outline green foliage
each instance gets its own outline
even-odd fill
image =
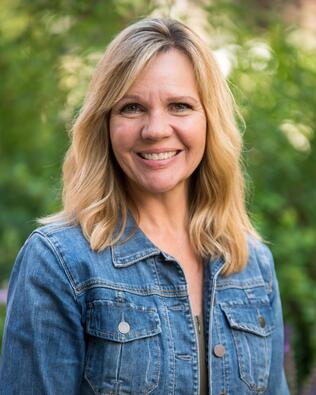
[[[1,350],[2,340],[3,332],[5,317],[5,313],[6,309],[5,306],[6,305],[0,304],[0,352],[1,354]]]
[[[91,2],[72,0],[49,1],[43,0],[0,0],[0,46],[1,57],[0,64],[0,117],[1,121],[0,174],[0,287],[4,285],[17,252],[27,236],[36,225],[35,219],[60,209],[60,181],[61,165],[68,142],[66,130],[70,128],[71,121],[82,100],[91,73],[105,46],[122,27],[137,16],[146,14],[153,9],[153,3],[141,0],[130,2],[123,0],[116,1],[112,0]]]
[[[315,130],[316,126],[316,54],[302,45],[304,38],[299,28],[282,22],[282,7],[285,2],[218,0],[204,6],[208,16],[212,46],[226,52],[232,64],[229,82],[246,123],[244,159],[249,190],[248,205],[254,222],[265,239],[272,241],[271,248],[275,257],[286,323],[293,328],[295,350],[299,380],[302,381],[316,360],[316,295],[314,291],[316,274],[314,259],[316,252],[316,211],[314,207],[316,196],[315,180],[316,170]],[[0,161],[0,287],[5,283],[16,254],[26,237],[35,226],[36,218],[55,211],[60,207],[60,180],[61,164],[68,142],[66,131],[70,128],[72,118],[79,108],[91,73],[105,46],[121,28],[131,21],[152,11],[156,6],[154,1],[113,0],[88,2],[81,0],[33,0],[0,0],[0,77],[0,108],[1,130]],[[1,305],[0,317],[5,313]],[[0,328],[4,325],[0,318]]]
[[[294,329],[294,340],[299,380],[302,380],[316,359],[316,294],[314,290],[316,277],[314,258],[316,251],[316,213],[314,206],[316,199],[315,177],[316,173],[316,142],[315,138],[316,120],[315,110],[316,106],[316,53],[297,43],[297,37],[304,37],[298,27],[285,25],[280,17],[281,8],[260,7],[260,2],[242,1],[219,1],[208,9],[210,22],[219,37],[219,45],[227,49],[235,63],[230,78],[231,86],[247,126],[244,132],[245,145],[244,154],[251,195],[249,199],[249,208],[254,221],[264,238],[271,241],[270,247],[274,253],[282,297],[285,322]]]

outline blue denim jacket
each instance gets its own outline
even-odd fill
[[[11,275],[0,371],[0,395],[90,395],[94,394],[121,395],[172,395],[199,395],[199,367],[198,342],[184,272],[174,258],[155,247],[138,228],[130,239],[98,253],[91,250],[79,227],[64,227],[56,224],[43,227],[33,232],[19,253]],[[221,276],[223,260],[210,260],[205,264],[204,285],[204,319],[210,395],[248,395],[259,394],[288,395],[288,390],[283,371],[283,322],[278,287],[271,254],[267,247],[258,242],[250,242],[249,262],[242,272],[225,277]],[[126,235],[130,234],[135,221],[129,218]]]

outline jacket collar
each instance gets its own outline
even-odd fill
[[[166,261],[175,261],[175,258],[162,251],[150,241],[147,237],[137,225],[130,211],[128,210],[126,227],[120,241],[111,247],[113,265],[118,268],[122,267],[126,267],[152,256],[156,256],[160,254],[164,257]],[[211,275],[213,275],[220,271],[224,265],[224,261],[222,257],[214,260],[208,259],[208,263],[210,267]]]
[[[116,267],[124,267],[129,266],[139,261],[154,255],[158,255],[161,253],[160,249],[151,242],[137,225],[129,210],[127,216],[127,221],[125,229],[123,234],[120,240],[116,244],[111,247],[113,265]]]

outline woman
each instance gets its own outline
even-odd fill
[[[47,219],[46,225],[33,232],[19,254],[11,276],[0,375],[0,394],[121,394],[214,394],[288,394],[283,368],[283,326],[279,292],[271,254],[251,225],[244,206],[243,183],[240,167],[241,140],[234,121],[232,96],[208,48],[194,32],[180,22],[168,19],[144,19],[123,30],[109,45],[94,75],[81,112],[73,126],[72,143],[64,163],[64,207],[62,212]]]

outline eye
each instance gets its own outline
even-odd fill
[[[193,108],[192,107],[190,104],[184,103],[171,103],[170,105],[171,109],[177,112],[182,112]]]
[[[143,111],[143,107],[137,103],[129,103],[125,105],[120,109],[120,113],[132,113],[130,114],[137,113]]]

